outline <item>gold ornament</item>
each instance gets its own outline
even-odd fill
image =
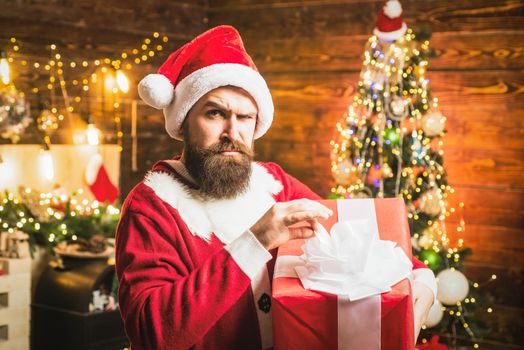
[[[336,183],[344,186],[348,186],[355,183],[356,177],[356,169],[351,160],[346,159],[339,163],[333,173],[334,178]]]
[[[59,119],[57,115],[51,111],[47,109],[43,109],[37,118],[37,126],[40,131],[46,132],[48,133],[54,131],[58,128],[58,123]]]
[[[419,66],[414,70],[415,77],[416,75],[419,78],[424,76],[426,72],[426,71],[425,67]]]
[[[382,167],[382,174],[383,178],[389,178],[393,177],[393,172],[390,166],[386,163],[384,163]]]

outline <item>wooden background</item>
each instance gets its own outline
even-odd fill
[[[274,161],[322,195],[327,195],[334,181],[330,178],[329,141],[334,135],[334,127],[349,104],[357,83],[364,43],[372,32],[376,15],[384,1],[366,0],[239,0],[180,1],[160,0],[119,2],[115,1],[21,0],[16,2],[0,1],[0,43],[6,43],[13,34],[24,44],[17,58],[46,58],[49,54],[45,45],[54,42],[72,59],[113,57],[123,50],[131,49],[155,30],[170,37],[167,52],[171,52],[183,43],[209,27],[220,24],[233,24],[241,32],[246,46],[268,83],[276,104],[274,127],[256,144],[257,159]],[[461,236],[475,252],[467,262],[467,275],[475,281],[486,281],[494,272],[499,278],[485,287],[492,296],[493,314],[485,316],[494,331],[480,346],[485,349],[524,349],[524,297],[524,187],[521,177],[524,173],[524,0],[485,0],[467,1],[403,0],[404,20],[415,29],[427,27],[434,31],[430,46],[436,50],[437,57],[429,61],[428,75],[434,96],[439,98],[441,110],[448,118],[447,125],[448,133],[444,140],[445,160],[450,182],[457,191],[451,203],[465,202],[466,231]],[[136,91],[131,91],[124,102],[124,151],[121,158],[121,180],[122,198],[137,183],[156,160],[167,158],[181,149],[181,144],[170,139],[164,131],[162,114],[144,105],[139,104],[138,141],[138,172],[131,171],[130,145],[129,100],[136,97]],[[46,77],[26,67],[17,67],[16,83],[21,90],[46,84]],[[168,55],[164,54],[133,70],[132,86],[144,75],[155,70]],[[96,122],[104,131],[108,142],[115,138],[112,120],[95,109]],[[21,142],[35,142],[34,136],[26,135]],[[453,218],[449,225],[452,232],[457,219]]]

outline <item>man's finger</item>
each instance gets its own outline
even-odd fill
[[[310,224],[313,230],[313,231],[317,232],[321,230],[321,224],[319,223],[317,219],[313,219],[308,221]]]
[[[317,218],[322,217],[318,212],[314,211],[304,211],[300,212],[297,212],[286,215],[283,219],[284,225],[289,226],[296,224],[300,222],[305,222],[303,226],[307,226],[309,225],[312,229],[311,221],[314,220],[316,221]]]
[[[314,236],[314,231],[309,227],[303,226],[305,227],[301,227],[289,228],[290,241],[292,239],[305,239],[310,238]]]
[[[302,199],[298,200],[294,200],[289,202],[288,201],[286,209],[288,213],[293,213],[297,212],[308,211],[317,212],[319,217],[326,219],[333,214],[332,210],[323,205],[318,202],[306,199]]]

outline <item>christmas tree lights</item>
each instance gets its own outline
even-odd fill
[[[474,306],[479,303],[478,283],[468,281],[462,272],[464,258],[471,253],[460,236],[466,229],[463,217],[464,203],[459,203],[459,208],[449,207],[449,198],[455,191],[448,183],[443,161],[442,138],[446,132],[445,125],[446,119],[439,110],[438,99],[432,95],[426,72],[432,52],[429,47],[429,33],[415,34],[410,28],[393,39],[374,35],[367,41],[357,92],[344,117],[336,125],[336,136],[331,142],[331,169],[336,184],[331,190],[331,198],[370,198],[403,197],[406,203],[414,254],[435,272],[439,281],[439,301],[432,309],[425,328],[434,327],[430,332],[422,332],[424,343],[428,334],[435,332],[448,335],[447,340],[450,345],[456,345],[460,329],[472,339],[475,346],[479,346],[476,340],[487,331],[476,319]],[[448,232],[446,222],[453,214],[458,222],[455,232]],[[493,308],[482,306],[485,312],[491,313]]]

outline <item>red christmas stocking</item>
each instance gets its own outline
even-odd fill
[[[87,184],[95,198],[100,202],[106,202],[113,203],[117,199],[119,191],[117,187],[111,181],[104,165],[103,164],[101,155],[97,154],[91,157],[86,165],[85,178]]]

